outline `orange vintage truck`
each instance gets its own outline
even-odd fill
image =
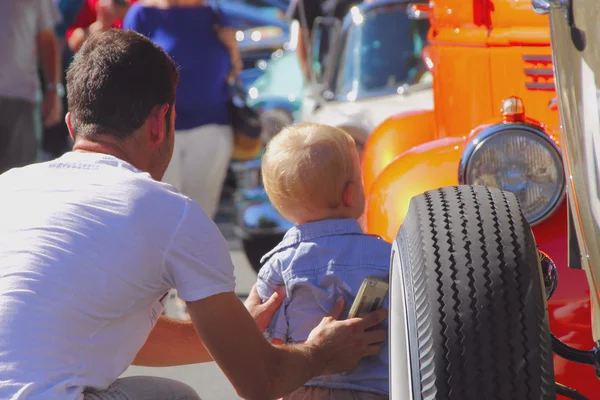
[[[425,18],[430,19],[429,44],[422,55],[433,76],[434,109],[398,114],[386,120],[374,130],[366,144],[363,156],[363,177],[367,198],[364,224],[367,232],[379,235],[390,241],[394,239],[407,212],[412,197],[436,188],[461,184],[495,187],[515,193],[525,216],[532,228],[538,248],[557,268],[560,283],[548,301],[551,331],[558,339],[578,349],[593,348],[589,285],[576,257],[569,259],[568,212],[565,196],[566,184],[558,133],[559,119],[553,73],[548,17],[533,13],[531,0],[434,0],[426,4],[416,3],[408,8],[414,19]],[[556,381],[579,390],[590,398],[600,398],[600,381],[595,378],[594,369],[555,357],[554,362]]]

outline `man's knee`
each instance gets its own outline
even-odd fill
[[[108,390],[114,392],[124,395],[124,398],[133,400],[142,399],[171,400],[202,400],[195,390],[185,383],[175,380],[161,377],[143,376],[132,376],[118,379]],[[116,397],[118,400],[122,397]]]
[[[171,380],[172,384],[176,387],[173,393],[177,395],[172,400],[201,400],[201,399],[197,392],[189,385],[179,381]]]

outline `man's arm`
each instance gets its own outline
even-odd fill
[[[191,322],[187,321],[177,320],[163,316],[160,316],[154,328],[151,332],[145,344],[140,350],[133,361],[132,365],[151,367],[162,367],[183,365],[207,362],[212,360],[212,358],[199,338]]]
[[[233,84],[243,67],[241,55],[236,37],[236,31],[232,28],[228,26],[219,26],[215,26],[215,30],[221,43],[225,46],[229,54],[231,65],[231,70],[226,80],[231,84]]]
[[[55,84],[61,81],[61,63],[58,44],[52,27],[41,32],[37,36],[37,47],[41,66],[48,82]]]
[[[363,356],[378,354],[381,348],[379,344],[385,337],[385,333],[380,329],[369,329],[382,322],[385,317],[385,310],[379,310],[365,317],[342,321],[336,321],[331,317],[325,317],[303,345],[272,345],[267,342],[250,315],[233,292],[226,292],[188,303],[189,311],[199,336],[213,358],[231,382],[241,398],[262,400],[277,398],[287,394],[299,387],[314,376],[336,373],[354,368]],[[344,303],[342,298],[331,312],[337,318],[343,310]]]
[[[62,116],[62,102],[59,97],[59,89],[58,85],[61,85],[62,68],[60,49],[54,31],[54,27],[61,19],[58,9],[52,0],[38,0],[36,8],[36,39],[37,51],[39,62],[46,78],[47,86],[42,106],[42,110],[45,126],[51,126],[61,121]]]
[[[304,344],[295,346],[273,346],[267,342],[252,316],[234,293],[235,279],[227,243],[212,220],[203,212],[197,203],[187,198],[186,206],[165,258],[164,281],[177,289],[179,297],[186,301],[192,321],[201,341],[241,396],[250,399],[262,400],[279,397],[293,391],[312,376],[339,372],[354,368],[363,356],[380,352],[380,343],[386,337],[382,329],[367,330],[382,322],[386,314],[384,310],[379,310],[362,318],[338,321],[326,316]],[[343,311],[344,302],[338,302],[336,311],[331,314],[337,318]]]
[[[214,361],[198,336],[192,323],[188,321],[175,320],[161,315],[144,345],[138,353],[132,365],[152,367],[159,367],[176,366]],[[265,329],[273,315],[280,306],[285,297],[284,291],[275,292],[266,302],[262,303],[254,285],[244,305],[262,333]]]

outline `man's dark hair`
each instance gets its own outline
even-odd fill
[[[75,136],[92,136],[100,134],[110,135],[125,139],[142,126],[155,106],[163,104],[170,104],[168,117],[172,111],[179,74],[171,58],[158,46],[142,35],[132,31],[111,29],[102,33],[90,35],[76,55],[67,73],[68,108],[71,114],[71,121]]]

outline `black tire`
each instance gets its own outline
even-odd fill
[[[258,273],[261,267],[260,261],[263,256],[277,246],[283,238],[284,234],[273,234],[271,235],[262,235],[250,236],[242,240],[242,243],[245,254],[251,266],[256,273]]]
[[[458,186],[429,191],[412,199],[408,213],[399,231],[392,256],[390,313],[391,369],[392,389],[401,391],[391,395],[395,399],[402,399],[402,389],[398,384],[401,362],[393,352],[402,353],[402,345],[406,348],[405,368],[414,400],[428,399],[471,400],[556,399],[551,343],[546,304],[536,245],[529,226],[520,210],[518,202],[512,193],[485,187]]]

